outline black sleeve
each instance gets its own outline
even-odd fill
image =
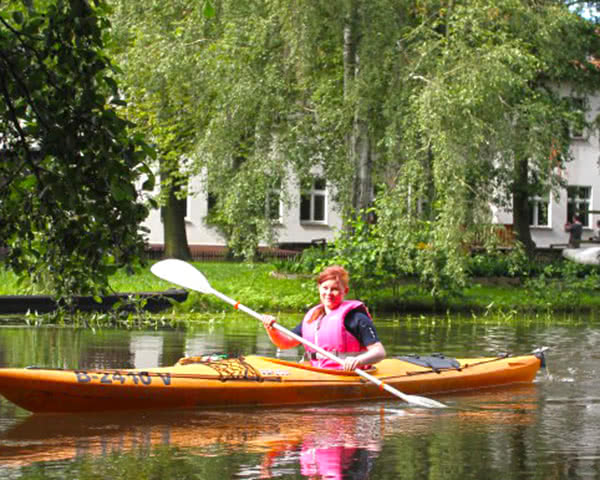
[[[373,322],[365,312],[359,309],[355,309],[348,313],[345,318],[344,323],[346,328],[362,345],[366,347],[380,341],[379,339]]]
[[[298,325],[291,330],[293,333],[301,337],[302,337],[302,322],[303,324],[302,320]]]

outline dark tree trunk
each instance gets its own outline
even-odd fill
[[[352,130],[347,139],[349,163],[354,167],[352,202],[353,209],[358,212],[370,206],[372,199],[372,154],[367,122],[361,116],[359,108],[356,104]],[[344,34],[344,90],[346,98],[352,98],[351,93],[354,82],[358,76],[360,67],[358,55],[358,49],[360,41],[360,25],[359,4],[358,0],[351,0],[345,23]]]
[[[172,189],[168,196],[167,201],[162,210],[162,214],[164,231],[164,255],[169,258],[175,258],[183,260],[190,260],[191,256],[188,244],[185,224],[186,206],[186,198],[180,199],[176,198],[174,191]]]
[[[180,193],[181,187],[175,180],[178,172],[178,165],[174,165],[170,162],[162,159],[160,167],[161,188],[166,199],[161,211],[163,224],[164,254],[167,258],[175,258],[183,260],[190,260],[191,256],[187,240],[187,236],[185,223],[187,199],[184,197],[179,199],[177,194]]]
[[[513,228],[516,236],[516,240],[522,243],[529,257],[533,255],[536,246],[532,239],[531,235],[529,217],[530,217],[529,206],[528,171],[528,164],[527,160],[517,160],[515,167],[516,178],[513,184]]]

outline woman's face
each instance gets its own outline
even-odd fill
[[[319,284],[319,292],[321,303],[325,306],[326,310],[335,310],[342,302],[348,290],[336,279],[330,279]]]

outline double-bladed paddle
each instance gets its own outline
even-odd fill
[[[262,316],[256,312],[212,288],[203,274],[189,263],[175,259],[167,259],[158,262],[151,267],[152,273],[162,279],[185,288],[203,293],[212,294],[232,305],[235,309],[240,310],[262,321]],[[429,408],[443,408],[447,406],[434,400],[425,397],[405,394],[357,367],[354,372],[363,378],[373,383],[382,389],[411,404]],[[299,336],[274,321],[272,327],[303,344],[310,347],[320,354],[341,365],[345,364],[343,360],[309,341]]]

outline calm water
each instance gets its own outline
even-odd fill
[[[32,415],[0,399],[0,479],[127,479],[201,479],[212,480],[269,478],[288,479],[326,478],[331,479],[600,479],[600,323],[588,319],[571,326],[552,326],[549,321],[477,324],[464,319],[378,320],[378,329],[389,355],[441,352],[454,356],[477,356],[503,352],[526,353],[540,346],[549,346],[547,370],[541,372],[533,384],[436,398],[455,408],[432,410],[409,407],[398,400],[360,404],[294,408],[223,411],[182,411],[118,415]],[[74,368],[102,368],[147,367],[172,364],[181,356],[212,352],[276,354],[263,331],[249,318],[247,326],[234,328],[226,322],[207,324],[191,332],[173,331],[76,330],[67,328],[0,327],[0,367],[31,365]],[[290,351],[284,357],[295,359],[298,351]]]

